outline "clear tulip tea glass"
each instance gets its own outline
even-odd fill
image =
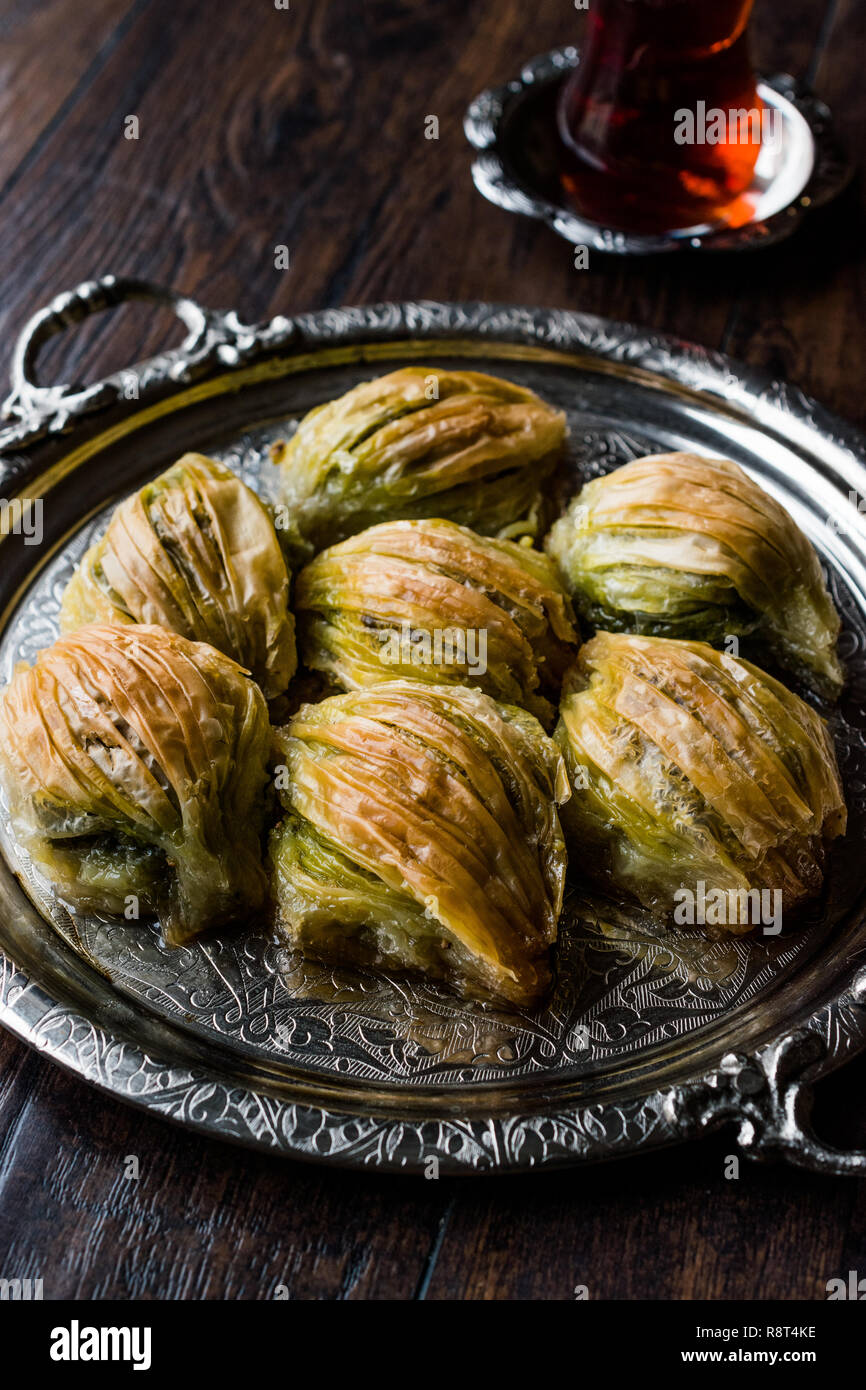
[[[709,224],[740,225],[751,217],[752,205],[744,195],[751,184],[760,150],[763,109],[750,56],[748,26],[753,0],[591,0],[579,64],[561,91],[558,109],[559,134],[564,147],[561,180],[570,202],[582,216],[605,225],[637,232],[662,233]]]

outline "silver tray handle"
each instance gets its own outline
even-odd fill
[[[29,319],[16,342],[10,370],[12,390],[2,406],[2,416],[15,422],[8,434],[20,436],[11,442],[29,442],[24,437],[63,430],[78,416],[120,399],[139,394],[142,386],[189,379],[206,371],[216,361],[232,367],[262,347],[286,343],[296,331],[290,320],[280,316],[263,325],[245,325],[234,313],[206,308],[192,298],[143,280],[109,274],[62,292]],[[168,305],[188,329],[182,345],[140,362],[83,388],[67,384],[39,385],[36,374],[37,357],[47,340],[97,313],[135,300]],[[5,439],[0,431],[0,447]]]
[[[687,1134],[713,1130],[726,1123],[738,1123],[738,1146],[750,1158],[761,1161],[786,1160],[794,1166],[831,1175],[866,1175],[866,1150],[840,1150],[819,1140],[810,1124],[813,1096],[810,1074],[827,1056],[827,1042],[808,1028],[801,1028],[753,1055],[730,1053],[723,1058],[719,1069],[710,1080],[669,1093],[666,1106],[667,1118]],[[860,979],[862,997],[866,995],[866,973]]]
[[[817,1034],[805,1029],[786,1037],[768,1050],[764,1057],[762,1069],[768,1083],[764,1103],[760,1105],[757,1123],[747,1116],[741,1124],[739,1139],[741,1147],[758,1159],[785,1159],[794,1166],[833,1175],[866,1175],[866,1152],[859,1150],[842,1150],[826,1144],[817,1137],[810,1124],[813,1096],[812,1088],[807,1079],[811,1067],[822,1060],[827,1047]]]

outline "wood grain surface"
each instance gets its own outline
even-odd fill
[[[866,264],[862,191],[856,187],[787,245],[749,258],[608,262],[596,256],[588,272],[575,271],[569,246],[533,222],[512,218],[473,192],[461,115],[476,90],[509,77],[524,58],[577,37],[581,20],[567,0],[292,0],[287,11],[266,0],[1,0],[0,16],[0,329],[4,360],[25,318],[56,291],[108,270],[156,279],[255,320],[271,314],[389,298],[492,299],[575,308],[642,322],[772,368],[866,427]],[[580,1284],[596,1299],[824,1299],[827,1279],[866,1266],[866,1185],[742,1162],[737,1180],[724,1177],[733,1135],[597,1169],[492,1181],[424,1181],[345,1173],[280,1162],[194,1137],[101,1097],[0,1033],[0,1278],[42,1277],[46,1298],[159,1299],[570,1299]],[[866,4],[851,0],[756,0],[755,35],[760,67],[807,76],[834,107],[839,127],[856,153],[866,141]],[[41,365],[42,379],[87,380],[154,350],[179,332],[163,314],[128,307],[52,344]],[[866,1064],[863,1058],[819,1087],[815,1121],[826,1138],[866,1146]],[[276,245],[290,248],[290,269],[274,269]],[[438,116],[440,139],[424,139],[426,116]],[[125,1177],[129,1154],[139,1158],[139,1179]],[[124,137],[135,115],[140,138]]]

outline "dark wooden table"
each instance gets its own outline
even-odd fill
[[[570,247],[536,224],[508,217],[474,194],[461,127],[463,109],[477,89],[510,76],[523,58],[575,37],[580,19],[566,0],[294,0],[282,11],[269,0],[4,0],[0,9],[0,273],[3,358],[26,317],[58,290],[108,270],[147,276],[256,319],[282,312],[389,298],[482,298],[578,308],[655,326],[772,368],[854,421],[866,426],[866,261],[859,189],[783,248],[748,259],[607,263],[595,256],[588,273],[575,271]],[[866,1185],[742,1163],[738,1181],[723,1176],[733,1136],[605,1168],[512,1180],[439,1182],[347,1174],[275,1161],[189,1135],[102,1098],[3,1034],[0,1038],[0,1277],[42,1277],[46,1298],[265,1299],[284,1284],[293,1298],[569,1299],[579,1283],[596,1299],[824,1298],[827,1279],[866,1266]],[[831,104],[854,152],[866,139],[866,4],[859,0],[757,0],[756,34],[762,67],[806,75]],[[44,377],[86,379],[141,357],[178,331],[152,310],[129,308],[62,339],[45,354]],[[822,1134],[839,1142],[866,1144],[865,1060],[825,1081],[816,1110]],[[425,116],[439,116],[440,140],[424,139]],[[277,245],[289,246],[290,269],[274,269]],[[139,1156],[140,1180],[125,1178],[125,1157]],[[139,139],[125,139],[129,115],[138,117]]]

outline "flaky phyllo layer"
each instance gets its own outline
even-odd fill
[[[479,373],[409,367],[363,384],[308,413],[290,441],[276,446],[273,458],[281,466],[283,498],[288,514],[288,541],[300,557],[308,560],[315,552],[381,521],[434,516],[451,519],[489,536],[516,531],[535,532],[543,483],[556,463],[565,435],[565,416],[529,391],[502,379]]]
[[[346,690],[401,677],[476,686],[498,699],[525,706],[549,726],[564,672],[575,653],[578,638],[571,607],[551,559],[528,546],[482,537],[469,529],[442,519],[383,523],[321,553],[298,577],[296,603],[304,662],[330,675]]]
[[[399,970],[421,970],[472,996],[528,1006],[538,1000],[550,980],[549,950],[556,937],[567,861],[556,806],[569,794],[562,755],[532,716],[471,689],[400,680],[308,705],[277,736],[283,820],[271,839],[274,888],[282,927],[295,946],[326,959]]]
[[[158,627],[93,625],[79,629],[40,654],[33,667],[20,669],[0,697],[0,776],[10,803],[12,824],[21,843],[70,906],[130,917],[158,913],[169,945],[185,942],[207,927],[249,915],[263,906],[267,889],[261,854],[270,731],[264,697],[247,672],[211,647],[190,641]]]
[[[168,470],[125,501],[115,511],[104,536],[85,553],[67,589],[61,612],[61,628],[65,633],[91,622],[158,624],[192,640],[206,642],[249,669],[269,698],[283,693],[296,669],[294,620],[289,609],[289,575],[272,519],[258,498],[230,469],[202,455],[188,453]]]
[[[671,912],[682,888],[691,893],[764,889],[778,893],[786,911],[820,891],[828,842],[845,833],[846,809],[832,742],[823,720],[806,703],[750,663],[719,653],[704,643],[601,633],[583,647],[563,701],[555,738],[565,752],[574,793],[564,815],[575,873],[605,877],[663,916]],[[746,930],[755,923],[727,921],[728,930]]]
[[[641,458],[585,485],[547,537],[547,550],[558,562],[579,609],[592,624],[603,629],[723,643],[727,637],[753,634],[765,641],[778,661],[810,680],[823,694],[836,695],[844,677],[835,649],[841,624],[826,588],[817,553],[786,510],[732,462],[682,453]]]

